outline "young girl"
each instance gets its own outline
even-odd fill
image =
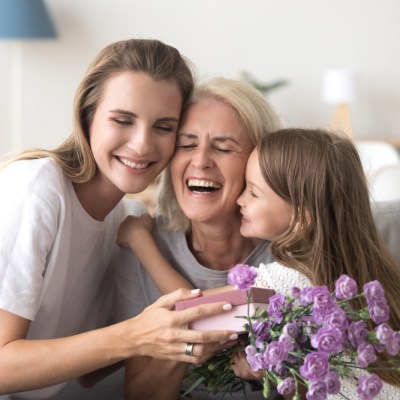
[[[246,189],[237,201],[241,208],[242,220],[241,235],[271,240],[272,252],[278,263],[260,266],[257,278],[257,286],[269,287],[286,295],[292,286],[303,287],[313,285],[326,285],[333,291],[335,282],[343,273],[355,279],[360,288],[370,280],[379,280],[385,289],[391,313],[390,323],[394,330],[400,330],[400,309],[396,298],[399,292],[400,270],[381,242],[372,217],[369,195],[365,177],[356,148],[349,139],[319,130],[285,129],[263,137],[249,159],[246,171]],[[381,371],[377,372],[386,382],[378,399],[400,398],[400,375],[392,372]],[[259,375],[251,373],[242,353],[234,357],[233,369],[239,376],[250,378]],[[357,398],[354,381],[346,378],[342,384],[341,392],[350,399]],[[342,398],[338,395],[330,398]]]
[[[177,300],[195,296],[188,291],[177,292],[161,299],[135,318],[108,327],[112,307],[113,269],[120,251],[115,242],[118,226],[129,212],[127,204],[121,201],[126,193],[136,193],[145,189],[164,168],[173,153],[181,109],[194,87],[190,66],[175,48],[155,40],[127,40],[112,44],[104,49],[93,62],[78,89],[75,100],[75,128],[70,137],[54,151],[39,150],[26,152],[7,163],[0,173],[0,185],[2,189],[0,202],[0,393],[12,393],[48,387],[28,394],[14,394],[12,398],[48,399],[61,389],[61,383],[137,355],[142,355],[188,362],[197,362],[212,354],[234,332],[195,332],[184,328],[187,323],[199,316],[199,311],[211,314],[231,305],[222,304],[182,313],[171,311]],[[196,348],[196,354],[184,354],[188,343],[209,343]]]
[[[262,265],[258,271],[257,285],[271,288],[286,295],[293,286],[327,285],[331,290],[340,275],[345,274],[356,280],[360,288],[371,279],[380,281],[385,290],[391,313],[390,323],[393,329],[400,330],[400,309],[396,298],[399,292],[400,270],[383,245],[376,229],[371,210],[367,184],[357,150],[351,141],[347,138],[320,130],[286,129],[264,136],[249,158],[246,170],[246,188],[238,200],[242,215],[241,232],[242,236],[271,240],[272,252],[278,263]],[[393,372],[379,370],[378,375],[386,382],[378,399],[400,398],[400,376]],[[232,367],[237,375],[249,379],[261,378],[261,373],[252,373],[243,353],[235,353]],[[357,398],[355,382],[347,379],[342,384],[342,393],[350,399]],[[171,280],[170,289],[174,288]]]

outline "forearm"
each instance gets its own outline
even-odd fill
[[[80,376],[122,360],[127,352],[122,345],[121,340],[116,341],[115,329],[104,328],[103,329],[64,338],[43,340],[29,340],[23,339],[15,340],[3,346],[0,351],[0,393],[10,393],[40,388],[60,383]]]
[[[192,287],[166,260],[150,235],[143,235],[142,242],[131,247],[132,249],[145,267],[150,276],[157,287],[162,294],[166,294],[181,288],[187,288],[191,289]]]

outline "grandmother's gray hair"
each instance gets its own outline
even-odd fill
[[[192,104],[200,102],[206,99],[211,99],[225,103],[233,109],[241,122],[246,129],[254,146],[257,144],[261,137],[280,128],[279,119],[273,109],[260,92],[247,83],[237,80],[220,77],[217,77],[198,85],[194,90],[185,108],[185,112]],[[190,230],[190,221],[182,211],[178,203],[172,184],[170,167],[168,166],[161,175],[158,189],[156,213],[165,216],[166,225],[162,228],[171,231],[184,231],[186,232]]]

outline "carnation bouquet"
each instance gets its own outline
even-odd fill
[[[223,391],[230,392],[238,381],[230,367],[230,358],[233,351],[245,351],[247,361],[253,371],[263,371],[263,394],[266,399],[272,386],[276,387],[278,392],[283,395],[293,394],[295,400],[300,398],[300,387],[305,388],[307,400],[320,400],[327,399],[329,395],[341,394],[344,399],[348,398],[341,392],[341,379],[354,377],[358,399],[367,400],[377,397],[384,384],[375,372],[384,369],[400,371],[398,355],[400,351],[400,333],[393,330],[387,322],[389,318],[389,309],[383,288],[377,280],[364,285],[362,292],[358,292],[356,282],[346,275],[342,275],[335,283],[335,292],[331,294],[326,286],[315,286],[302,289],[293,286],[290,297],[277,293],[270,298],[267,310],[259,310],[244,317],[244,328],[247,333],[247,346],[225,350],[201,365],[194,368],[187,379],[193,383],[188,392],[201,383],[211,392]],[[258,269],[240,264],[229,271],[228,283],[233,284],[242,290],[247,290],[254,284]],[[352,300],[364,298],[367,307],[356,311],[351,305]],[[387,361],[376,364],[378,352],[387,352]]]

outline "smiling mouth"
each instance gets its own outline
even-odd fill
[[[190,191],[193,192],[208,192],[206,193],[214,192],[220,189],[221,189],[222,185],[216,182],[206,180],[190,179],[187,182],[187,186]]]
[[[145,169],[151,164],[149,163],[136,163],[132,161],[130,161],[124,158],[119,158],[120,161],[125,165],[133,169],[138,169],[140,170]]]

